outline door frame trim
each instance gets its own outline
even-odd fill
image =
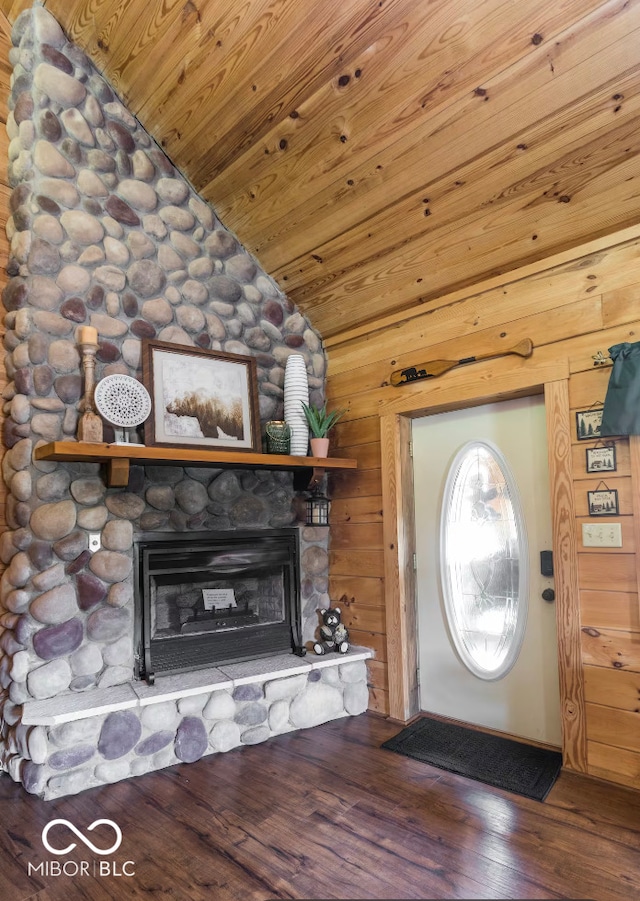
[[[584,683],[581,654],[577,543],[572,478],[571,427],[567,370],[565,378],[540,381],[540,372],[532,371],[530,384],[520,369],[517,388],[489,394],[484,380],[466,393],[464,399],[446,396],[446,391],[430,397],[421,391],[403,400],[401,412],[385,412],[380,417],[381,428],[385,597],[390,718],[405,724],[419,712],[416,586],[414,567],[415,543],[415,518],[413,492],[413,467],[410,452],[411,420],[425,415],[470,407],[507,399],[543,393],[545,398],[555,571],[556,609],[563,762],[566,767],[579,772],[587,772],[587,754]]]

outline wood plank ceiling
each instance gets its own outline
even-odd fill
[[[640,217],[640,0],[244,0],[44,0],[71,38],[84,48],[130,108],[231,229],[326,337],[363,326],[377,318],[426,303],[443,294],[637,222]],[[24,0],[0,0],[0,7],[12,22],[29,3]]]

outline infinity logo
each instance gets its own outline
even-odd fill
[[[43,830],[42,835],[42,840],[43,844],[48,851],[57,855],[62,855],[70,853],[78,844],[73,842],[63,849],[59,849],[52,846],[48,840],[48,833],[55,825],[64,825],[81,841],[96,854],[101,855],[106,855],[114,853],[120,846],[122,839],[122,833],[120,828],[114,821],[107,819],[98,819],[86,828],[90,832],[103,823],[112,827],[116,835],[116,841],[111,847],[103,850],[97,847],[88,839],[69,821],[65,819],[55,819],[47,824]]]

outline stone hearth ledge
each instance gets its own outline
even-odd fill
[[[236,687],[309,672],[314,669],[320,669],[372,658],[374,654],[371,649],[352,645],[346,654],[329,653],[323,656],[308,655],[302,659],[291,655],[281,655],[183,673],[158,676],[153,687],[140,681],[94,690],[85,694],[69,693],[48,699],[25,702],[23,708],[22,724],[27,725],[55,726],[108,713],[147,706],[221,690],[233,691]]]

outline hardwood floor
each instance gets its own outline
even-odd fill
[[[174,899],[180,901],[295,899],[563,898],[626,901],[640,894],[640,795],[582,776],[563,773],[543,804],[478,784],[381,749],[378,745],[400,729],[380,718],[366,715],[279,737],[266,742],[49,803],[34,799],[6,777],[0,778],[0,898],[4,901],[75,901],[79,899]],[[113,844],[113,831],[107,824],[86,832],[95,819],[112,819],[122,829],[123,843],[113,855],[98,857],[61,825],[53,826],[49,838],[59,848],[76,839],[79,846],[69,855],[56,857],[42,846],[42,829],[57,817],[68,820],[101,849]],[[30,866],[66,864],[68,876],[29,871]],[[88,875],[72,875],[87,860]]]

